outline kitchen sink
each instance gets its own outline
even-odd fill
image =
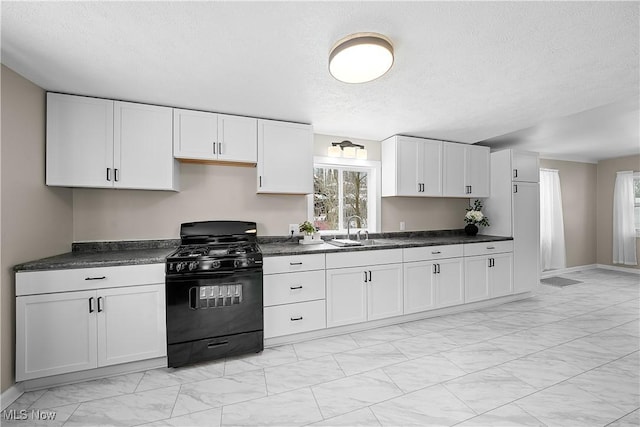
[[[364,246],[363,241],[359,241],[348,239],[333,239],[326,242],[335,246],[343,247],[354,246]]]

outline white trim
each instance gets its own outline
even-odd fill
[[[541,279],[574,272],[596,269],[606,269],[608,270],[625,272],[640,275],[640,269],[601,264],[592,264],[588,265],[577,266],[563,269],[550,270],[541,273]]]
[[[479,309],[493,306],[528,298],[534,296],[534,292],[523,293],[496,298],[472,303],[468,303],[455,306],[388,318],[348,325],[289,335],[265,339],[264,344],[265,348],[273,347],[286,344],[298,343],[309,340],[323,338],[376,328],[386,326],[398,324],[429,318],[451,314],[455,314]]]
[[[593,269],[598,268],[598,264],[591,264],[589,265],[585,265],[572,267],[561,269],[556,269],[544,271],[541,273],[540,278],[546,278],[569,273],[580,271],[589,270]]]
[[[4,410],[10,405],[14,402],[24,393],[23,389],[22,384],[18,383],[13,385],[3,392],[0,396],[0,410]]]
[[[597,268],[606,269],[616,271],[625,272],[635,274],[639,274],[640,276],[640,269],[625,267],[616,266],[612,265],[597,264]]]
[[[103,367],[94,369],[63,374],[28,380],[18,383],[24,391],[31,391],[92,380],[105,378],[113,376],[167,367],[167,357],[157,358]]]

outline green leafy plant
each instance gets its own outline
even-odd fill
[[[466,212],[464,220],[466,224],[476,224],[482,226],[489,226],[490,224],[487,217],[481,211],[483,206],[480,200],[476,199],[473,206],[466,209]]]
[[[299,224],[299,231],[307,235],[312,235],[316,230],[314,226],[308,221],[304,221],[303,223]]]

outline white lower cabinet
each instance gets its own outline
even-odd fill
[[[474,256],[465,258],[465,302],[472,302],[513,294],[513,253],[500,253],[488,255]]]
[[[313,254],[311,255],[297,255],[265,258],[263,268],[264,338],[270,338],[326,328],[325,287],[325,254]]]
[[[326,271],[327,295],[327,327],[339,326],[395,316],[403,314],[403,277],[402,264],[389,264],[385,265],[373,265],[358,267],[330,269]]]
[[[464,303],[464,272],[462,258],[453,258],[434,261],[423,261],[404,263],[404,313],[407,314]]]
[[[16,297],[16,380],[20,381],[128,362],[166,356],[164,284],[118,288],[20,296]]]

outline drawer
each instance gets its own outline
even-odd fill
[[[263,270],[264,274],[271,274],[315,270],[321,270],[325,268],[325,254],[311,254],[309,255],[295,255],[289,256],[267,257],[263,258]]]
[[[107,288],[165,283],[165,263],[160,263],[139,265],[100,267],[75,269],[16,272],[16,296],[49,293]]]
[[[326,328],[325,300],[314,301],[268,307],[264,308],[264,337],[268,338],[304,332]]]
[[[493,253],[512,252],[513,250],[513,242],[512,240],[506,241],[490,242],[480,243],[464,244],[464,256],[471,256],[491,254]]]
[[[463,257],[463,245],[458,244],[456,245],[447,245],[437,246],[419,247],[407,248],[403,249],[403,258],[404,262],[425,261],[439,259],[459,257]]]
[[[264,307],[269,306],[294,303],[321,299],[325,299],[325,275],[324,270],[316,270],[302,272],[265,275],[263,279],[264,299]]]
[[[366,250],[350,252],[346,252],[326,253],[326,269],[363,266],[378,265],[397,263],[402,263],[402,249],[388,249],[386,250]]]

